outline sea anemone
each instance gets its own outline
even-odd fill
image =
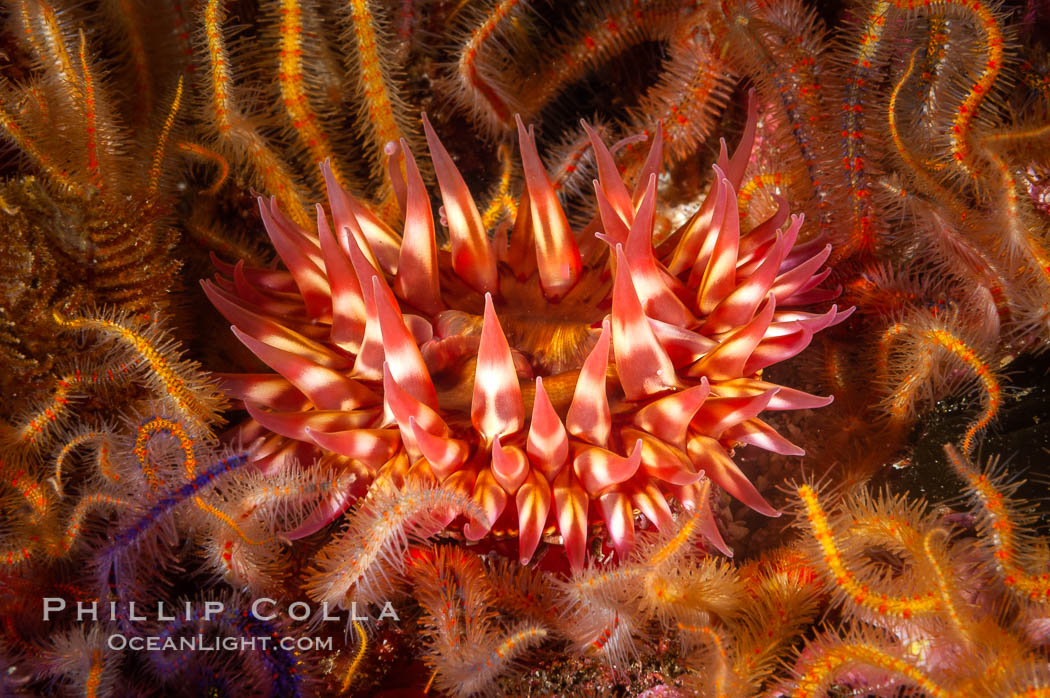
[[[220,263],[216,282],[204,282],[205,291],[243,344],[278,374],[223,375],[227,394],[243,401],[252,419],[241,427],[241,438],[259,440],[254,457],[264,470],[321,457],[357,471],[356,490],[332,498],[303,536],[338,516],[371,480],[435,480],[472,498],[487,516],[461,522],[466,539],[517,533],[522,563],[530,561],[542,537],[559,533],[572,568],[583,567],[591,524],[604,524],[618,557],[626,556],[634,542],[636,511],[662,530],[672,523],[671,497],[687,508],[706,505],[696,484],[705,476],[758,513],[778,515],[731,459],[734,446],[745,443],[788,456],[804,453],[757,416],[763,411],[822,407],[832,400],[765,382],[762,370],[803,350],[815,333],[845,319],[850,311],[803,312],[800,307],[830,301],[839,291],[820,288],[830,248],[822,238],[795,245],[803,217],[789,216],[783,200],[774,216],[743,233],[736,198],[754,141],[757,115],[752,103],[742,142],[730,158],[724,143],[705,202],[686,223],[663,240],[653,241],[662,140],[658,129],[632,193],[607,146],[591,131],[599,176],[594,188],[598,213],[582,230],[573,231],[537,152],[533,132],[517,120],[524,184],[514,222],[490,234],[458,169],[424,116],[423,123],[447,223],[448,243],[439,246],[428,192],[406,142],[387,145],[388,164],[405,223],[400,235],[340,185],[327,163],[322,164],[333,227],[319,204],[316,231],[305,230],[283,215],[273,200],[258,199],[262,221],[286,270]]]

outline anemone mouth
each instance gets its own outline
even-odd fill
[[[505,309],[496,309],[512,352],[516,354],[519,377],[528,378],[553,376],[580,369],[597,340],[603,317],[599,315],[583,320],[561,317],[530,308]],[[464,337],[481,336],[482,316],[472,316],[463,323],[463,331],[452,336]],[[592,314],[588,308],[580,308],[577,317],[586,317]]]
[[[499,264],[499,293],[494,295],[493,304],[511,349],[526,358],[531,370],[521,377],[551,376],[579,369],[596,341],[603,318],[608,314],[611,304],[611,279],[609,274],[585,268],[573,288],[561,298],[552,298],[545,294],[535,271],[522,279],[507,264]],[[476,292],[459,295],[445,294],[443,300],[452,309],[438,314],[436,331],[442,338],[456,335],[478,336],[481,332],[484,304],[484,297]]]
[[[522,281],[507,273],[501,276],[501,294],[493,299],[493,305],[512,354],[526,413],[531,411],[535,395],[533,379],[542,377],[553,405],[563,419],[569,408],[580,370],[598,340],[603,319],[609,311],[608,278],[595,285],[585,273],[577,286],[558,302],[552,302],[545,297],[535,275]],[[436,346],[423,356],[438,393],[438,404],[443,412],[469,415],[474,385],[478,344],[483,324],[483,299],[478,298],[481,308],[472,302],[466,305],[471,310],[455,309],[441,312],[434,320],[440,348]]]
[[[546,376],[580,369],[585,359],[595,344],[606,311],[589,304],[575,303],[564,303],[546,309],[524,304],[495,308],[512,349],[519,351],[531,358],[534,375]]]

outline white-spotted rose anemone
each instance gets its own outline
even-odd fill
[[[448,226],[448,245],[437,244],[430,198],[406,143],[387,147],[392,158],[405,158],[391,167],[405,223],[400,235],[340,186],[324,164],[332,226],[318,204],[316,231],[302,229],[283,215],[272,200],[259,199],[262,221],[286,270],[217,264],[221,274],[203,287],[242,343],[278,374],[224,375],[226,392],[243,402],[253,419],[242,428],[244,437],[265,437],[255,456],[264,469],[295,459],[336,458],[358,471],[359,487],[377,478],[432,478],[473,498],[489,518],[464,522],[466,539],[517,532],[522,563],[529,561],[542,537],[559,532],[572,567],[583,566],[591,525],[603,523],[619,557],[633,547],[636,511],[662,529],[672,520],[671,497],[687,508],[705,504],[699,494],[704,476],[762,514],[777,515],[731,458],[732,447],[744,443],[789,456],[803,453],[757,416],[763,411],[821,407],[831,400],[762,381],[761,370],[802,351],[815,333],[845,318],[847,311],[806,312],[797,308],[834,299],[838,291],[819,288],[830,248],[822,239],[796,245],[802,217],[788,217],[786,205],[744,235],[741,231],[736,197],[754,141],[756,116],[752,108],[742,142],[730,159],[724,145],[707,199],[686,224],[655,246],[653,239],[662,138],[658,132],[632,192],[625,184],[607,147],[591,132],[599,177],[594,188],[599,215],[580,232],[573,231],[538,155],[532,132],[517,124],[525,184],[514,225],[491,236],[459,171],[424,116],[424,126]],[[338,516],[361,489],[334,498],[297,535],[305,535]]]

